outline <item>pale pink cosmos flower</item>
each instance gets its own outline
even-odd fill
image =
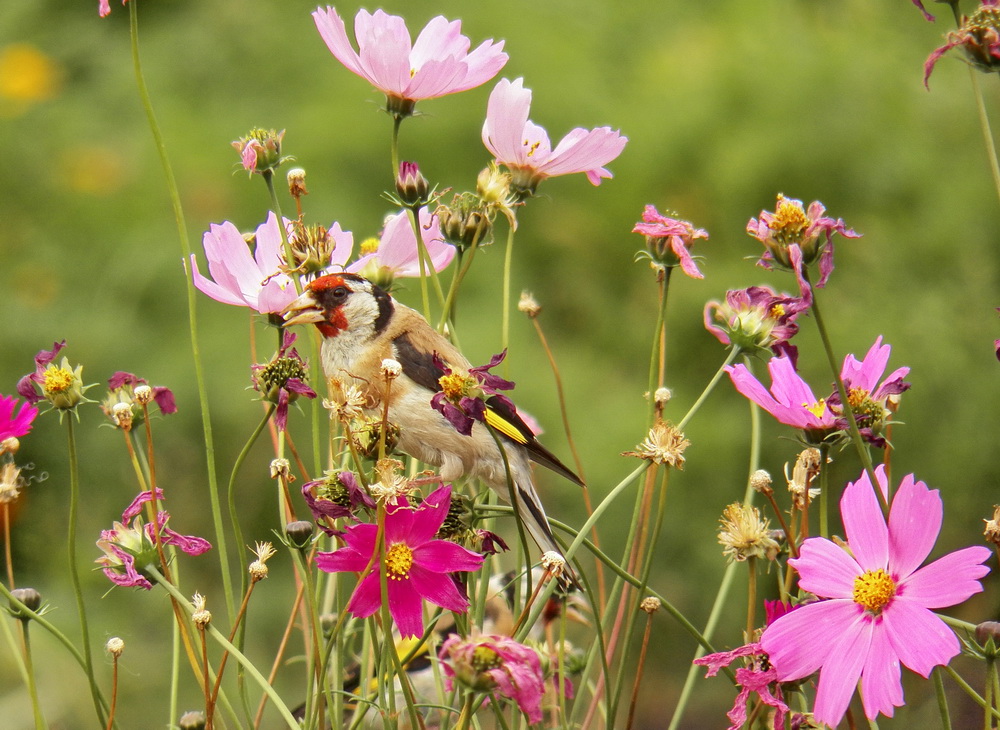
[[[451,692],[455,678],[464,686],[479,692],[495,692],[499,695],[513,700],[527,717],[530,724],[540,723],[543,719],[542,704],[544,693],[544,674],[539,656],[535,650],[508,637],[497,635],[483,635],[467,639],[453,633],[442,645],[439,654],[445,674],[445,689]]]
[[[238,306],[246,306],[262,314],[280,313],[297,295],[292,279],[280,271],[284,264],[284,253],[276,216],[271,212],[264,224],[258,227],[255,234],[256,246],[252,253],[245,239],[235,225],[227,221],[220,224],[212,224],[202,239],[210,271],[214,281],[200,274],[195,254],[191,256],[192,274],[195,286],[201,291],[217,301]],[[337,223],[329,232],[336,244],[331,263],[343,266],[350,256],[353,245],[353,234],[341,230]]]
[[[902,380],[911,368],[902,366],[883,378],[891,351],[891,346],[882,344],[881,334],[860,362],[851,354],[847,355],[842,366],[841,376],[852,412],[863,438],[879,447],[884,447],[887,441],[879,435],[892,413],[886,406],[890,396],[899,395],[910,388],[910,384]],[[839,394],[835,391],[827,400],[835,412],[842,413]],[[840,418],[837,426],[846,430],[848,426],[846,419]]]
[[[18,438],[28,434],[31,430],[33,422],[39,413],[38,408],[30,403],[22,403],[18,409],[18,397],[0,395],[0,443],[9,438]]]
[[[387,217],[376,250],[366,250],[367,243],[362,244],[361,256],[354,262],[346,267],[347,272],[360,274],[383,288],[388,288],[396,277],[418,277],[421,273],[416,237],[407,210]],[[421,238],[434,271],[439,273],[450,264],[456,253],[456,248],[443,239],[439,217],[422,207],[418,216]],[[424,275],[431,274],[425,260]]]
[[[355,18],[355,35],[359,50],[354,49],[347,34],[344,22],[332,6],[312,12],[318,31],[331,52],[348,70],[365,79],[388,96],[389,111],[402,117],[411,114],[416,101],[464,91],[479,86],[493,78],[507,62],[508,56],[503,51],[503,42],[485,41],[470,53],[470,40],[461,33],[461,20],[449,21],[442,16],[435,17],[426,25],[413,44],[403,18],[385,13],[380,9],[373,14],[361,8]]]
[[[798,332],[797,316],[811,306],[811,300],[778,293],[768,287],[762,286],[728,291],[724,302],[713,300],[707,302],[704,311],[704,325],[723,345],[735,345],[748,354],[766,354],[787,355],[794,367],[797,359],[797,348],[788,341]]]
[[[756,379],[745,365],[741,364],[725,368],[737,390],[742,394],[766,410],[780,422],[806,431],[810,441],[814,442],[837,428],[836,417],[825,400],[816,398],[809,386],[798,374],[790,358],[786,356],[773,357],[768,363],[772,384],[769,391]]]
[[[867,717],[872,720],[880,713],[892,717],[895,708],[903,704],[900,663],[926,678],[935,666],[947,664],[961,649],[954,632],[931,611],[957,604],[983,590],[979,580],[990,570],[982,564],[992,554],[986,547],[974,546],[953,552],[919,568],[931,551],[941,528],[943,511],[941,495],[907,474],[893,498],[887,525],[867,473],[859,479],[845,488],[840,504],[849,551],[827,538],[809,538],[801,545],[799,558],[788,561],[800,574],[799,587],[826,600],[810,603],[779,618],[764,631],[760,642],[777,671],[778,681],[796,681],[819,671],[814,712],[814,719],[835,728],[841,721],[860,678],[862,703]],[[883,465],[874,470],[881,492],[887,497],[888,484]]]
[[[518,78],[513,82],[503,78],[496,86],[490,96],[482,137],[484,144],[495,157],[497,162],[506,166],[512,173],[512,189],[526,195],[533,193],[539,183],[547,177],[585,172],[591,184],[599,185],[602,179],[613,176],[604,166],[620,155],[627,141],[626,137],[606,126],[588,130],[577,128],[569,132],[553,150],[545,129],[528,120],[532,94],[530,90],[523,87],[523,78]]]
[[[385,516],[384,534],[385,548],[384,559],[379,562],[378,528],[377,524],[365,523],[344,527],[343,538],[346,546],[335,551],[316,553],[316,565],[326,572],[364,572],[374,560],[374,569],[362,578],[348,602],[347,610],[360,619],[371,616],[383,606],[380,572],[385,571],[389,611],[402,637],[421,636],[424,630],[422,605],[424,600],[446,609],[460,613],[468,610],[469,601],[457,587],[450,574],[477,570],[483,563],[484,557],[453,542],[434,538],[450,510],[451,486],[447,485],[434,491],[418,506],[411,505],[405,496],[398,497],[396,506],[388,509]]]
[[[642,221],[635,224],[631,232],[643,234],[646,238],[649,256],[657,263],[666,266],[680,266],[683,272],[690,277],[699,279],[704,278],[689,251],[696,239],[709,239],[707,231],[696,228],[689,222],[660,214],[653,205],[646,205],[642,215]]]

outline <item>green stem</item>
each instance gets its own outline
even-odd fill
[[[1000,712],[990,706],[983,697],[981,697],[951,666],[945,665],[941,667],[969,697],[995,719],[1000,719]]]
[[[230,621],[234,614],[234,603],[219,493],[215,462],[214,442],[210,416],[208,395],[197,336],[196,295],[192,277],[185,273],[188,314],[192,353],[202,418],[210,502],[225,594]],[[191,260],[191,248],[178,189],[160,129],[155,117],[141,67],[138,47],[137,2],[129,3],[132,59],[139,94],[162,166],[178,232],[185,268]]]
[[[985,146],[995,189],[1000,198],[1000,166],[988,115],[977,74],[979,73],[974,67],[970,66],[969,71]]]
[[[659,304],[650,361],[648,387],[650,408],[649,413],[651,422],[655,409],[655,391],[662,386],[665,376],[665,340],[666,316],[671,268],[667,268],[663,273],[663,277],[659,282]]]
[[[984,730],[993,730],[992,714],[993,710],[993,692],[994,678],[997,670],[995,657],[987,656],[986,660],[987,668],[985,680],[984,703],[984,719],[983,726]]]
[[[405,117],[398,114],[393,114],[393,125],[391,141],[391,152],[392,174],[391,179],[395,180],[399,170],[399,154],[398,150],[399,144],[399,132],[402,121]]]
[[[516,219],[508,227],[508,233],[504,259],[502,302],[502,335],[501,342],[503,350],[507,350],[509,346],[510,312],[512,263],[514,236],[516,228]],[[506,362],[503,367],[507,368]]]
[[[23,640],[24,652],[24,661],[27,672],[27,684],[33,712],[34,722],[36,730],[44,730],[47,726],[42,713],[36,687],[30,642],[29,625],[30,619],[20,619]]]
[[[443,333],[445,324],[450,320],[455,321],[455,308],[458,291],[460,285],[471,266],[483,228],[479,226],[467,251],[458,250],[456,266],[443,307],[442,315],[437,328],[438,332]]]
[[[80,621],[85,667],[96,712],[102,726],[106,724],[104,709],[100,700],[100,694],[94,677],[87,616],[76,559],[76,539],[79,503],[79,469],[74,428],[75,413],[68,413],[66,418],[67,426],[70,476],[70,501],[68,535],[68,552],[69,568]]]
[[[933,671],[933,679],[938,706],[941,719],[942,730],[952,730],[952,726],[950,718],[950,713],[941,673],[941,667],[936,667]]]
[[[829,520],[829,507],[831,500],[829,493],[829,471],[827,461],[829,450],[829,445],[825,443],[819,444],[820,458],[820,515],[819,519],[820,535],[828,539],[830,535]],[[875,485],[876,481],[871,483]]]
[[[288,236],[278,197],[273,182],[273,170],[266,170],[261,172],[270,196],[272,210],[275,214],[284,253],[286,265],[290,271],[294,269],[296,265],[294,254]],[[303,290],[300,277],[296,275],[290,275],[297,293],[301,294]],[[281,330],[279,328],[279,348],[282,340]]]
[[[734,346],[724,362],[716,372],[697,399],[677,425],[677,430],[682,430],[696,413],[714,389],[722,377],[725,372],[725,368],[731,365],[734,360],[740,355],[742,351],[738,346]]]
[[[431,321],[428,286],[427,282],[428,276],[433,283],[438,300],[443,312],[442,316],[446,316],[445,297],[438,275],[423,238],[421,226],[419,220],[419,206],[415,207],[407,207],[407,213],[415,239],[418,255],[422,301],[425,319]]]
[[[228,501],[231,520],[237,546],[242,545],[243,541],[242,532],[239,521],[238,507],[236,501],[236,478],[242,465],[256,441],[266,427],[275,411],[275,406],[269,403],[266,413],[242,449],[234,463],[228,485]],[[242,549],[238,553],[240,564],[240,570],[244,583],[247,579],[247,561]],[[235,621],[235,614],[231,621]]]

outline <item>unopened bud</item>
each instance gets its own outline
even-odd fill
[[[299,520],[287,523],[285,527],[285,534],[293,546],[299,549],[303,549],[309,546],[314,530],[313,522]]]
[[[419,206],[426,203],[429,190],[429,184],[427,180],[421,173],[416,162],[404,161],[400,163],[399,172],[395,182],[396,189],[400,199],[404,205],[411,207]]]
[[[37,612],[41,605],[42,598],[38,591],[33,588],[20,588],[11,591],[11,596],[21,602],[26,607],[32,611]],[[23,613],[21,607],[16,605],[13,601],[10,604],[12,616],[26,620],[31,617]]]
[[[206,720],[204,712],[200,711],[190,711],[183,714],[178,721],[178,728],[181,730],[203,730],[206,726]]]
[[[112,637],[106,642],[105,649],[111,656],[117,659],[123,653],[125,646],[124,641],[119,637]]]
[[[995,646],[1000,645],[1000,622],[992,621],[989,621],[978,624],[975,628],[975,637],[978,643],[982,645],[986,644],[988,640],[992,639]]]

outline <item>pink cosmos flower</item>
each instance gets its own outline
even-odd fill
[[[804,296],[810,288],[804,278],[804,268],[818,260],[821,276],[816,286],[823,289],[834,267],[834,251],[832,237],[836,232],[847,238],[857,238],[861,235],[848,228],[842,219],[834,219],[824,216],[825,208],[819,201],[813,201],[806,211],[801,200],[787,198],[779,192],[775,212],[761,211],[759,219],[751,218],[747,226],[747,232],[765,245],[765,251],[758,263],[761,267],[769,269],[774,265],[795,272]]]
[[[881,334],[860,363],[852,354],[847,355],[843,364],[841,375],[851,408],[862,436],[876,446],[883,447],[886,442],[879,434],[892,414],[886,406],[890,396],[901,394],[910,388],[910,384],[902,381],[909,371],[908,367],[900,367],[883,379],[891,350],[891,345],[882,345]],[[842,413],[839,394],[835,391],[828,400],[834,411]],[[839,418],[837,427],[847,429],[847,419]]]
[[[626,137],[606,126],[588,130],[577,128],[569,132],[553,150],[545,129],[528,120],[532,93],[523,87],[523,79],[519,78],[513,82],[503,78],[496,86],[490,96],[482,137],[484,144],[495,157],[497,162],[506,166],[512,173],[512,188],[524,195],[531,195],[542,180],[548,177],[584,172],[593,185],[599,185],[603,178],[612,178],[612,173],[603,167],[620,155],[627,141]]]
[[[740,690],[732,708],[727,714],[731,724],[727,730],[740,730],[747,721],[747,703],[752,693],[757,693],[763,703],[776,709],[773,725],[774,730],[782,730],[785,726],[785,717],[790,710],[783,700],[775,667],[766,660],[766,654],[759,643],[753,642],[730,651],[711,654],[695,659],[694,664],[708,667],[705,677],[713,677],[724,667],[729,665],[736,659],[746,657],[755,657],[750,665],[737,668],[735,674]],[[776,688],[771,691],[772,684]]]
[[[864,713],[872,720],[880,713],[892,717],[894,708],[903,704],[900,663],[926,678],[935,666],[947,664],[960,650],[959,641],[949,627],[931,611],[960,603],[983,589],[979,581],[990,570],[982,564],[992,553],[980,545],[955,551],[919,568],[930,552],[941,528],[943,508],[939,493],[907,474],[893,498],[887,525],[867,474],[845,488],[840,504],[849,551],[825,538],[809,538],[801,545],[799,558],[788,561],[798,571],[800,588],[826,600],[811,603],[781,617],[765,630],[760,642],[777,671],[778,681],[796,681],[819,671],[814,712],[815,719],[834,727],[840,723],[860,678]],[[883,465],[874,471],[884,496],[889,491]]]
[[[170,516],[166,511],[158,511],[155,528],[152,523],[145,523],[139,515],[144,503],[152,501],[152,493],[147,491],[138,495],[122,514],[121,522],[115,522],[111,530],[103,530],[97,544],[105,554],[94,562],[101,564],[104,574],[116,585],[128,587],[135,586],[148,590],[152,588],[152,584],[143,572],[147,564],[162,569],[156,547],[156,530],[163,545],[174,545],[189,555],[197,556],[211,548],[210,542],[199,537],[180,535],[166,526]],[[163,499],[163,491],[157,487],[156,496],[158,502]]]
[[[788,341],[799,331],[795,319],[812,305],[810,300],[777,293],[767,286],[728,291],[724,304],[714,300],[707,302],[704,311],[704,321],[706,329],[725,345],[736,345],[749,354],[769,354],[786,355],[794,366],[797,359],[797,348]]]
[[[362,254],[357,261],[347,266],[346,271],[360,274],[383,288],[388,288],[396,277],[419,277],[421,272],[417,242],[407,211],[402,211],[387,218],[375,251],[366,250],[367,242],[362,245]],[[454,246],[444,241],[441,231],[440,219],[425,208],[420,208],[418,217],[422,240],[434,271],[439,272],[446,268],[454,258],[456,251]],[[425,275],[431,272],[425,268]]]
[[[418,506],[411,506],[406,497],[399,496],[397,506],[386,511],[384,533],[385,546],[384,561],[379,563],[378,528],[376,524],[365,523],[346,527],[343,536],[346,546],[333,552],[319,552],[316,556],[316,566],[327,572],[364,572],[374,560],[374,569],[362,578],[351,597],[347,608],[357,618],[366,618],[379,610],[383,603],[380,574],[384,569],[387,583],[389,611],[402,637],[420,636],[424,631],[422,608],[423,599],[453,612],[466,612],[470,604],[449,574],[460,571],[475,571],[483,564],[484,557],[455,543],[434,538],[449,512],[451,487],[443,486],[432,493]]]
[[[642,222],[637,223],[631,232],[646,235],[648,253],[655,262],[669,267],[679,265],[684,273],[690,277],[698,279],[704,278],[694,261],[689,251],[695,239],[708,239],[708,233],[703,229],[697,229],[689,222],[668,217],[660,214],[653,205],[646,205],[642,217]]]
[[[951,49],[961,47],[970,63],[979,70],[987,73],[997,71],[1000,66],[1000,0],[983,0],[980,5],[970,16],[963,16],[961,25],[958,30],[948,33],[946,43],[932,52],[924,64],[924,85],[928,86],[929,78],[938,60]]]
[[[544,676],[538,652],[506,636],[484,635],[467,639],[453,633],[442,645],[439,654],[445,674],[445,688],[451,692],[454,678],[468,688],[482,692],[496,692],[501,696],[514,700],[527,717],[530,724],[540,723],[543,718],[541,705],[544,693]]]
[[[24,402],[18,410],[18,399],[13,396],[6,396],[0,395],[0,443],[9,438],[18,438],[27,434],[31,431],[33,421],[38,415],[38,409],[30,403]]]
[[[772,380],[770,392],[753,376],[745,365],[741,364],[725,368],[737,390],[742,394],[766,410],[780,422],[806,431],[809,442],[821,441],[823,436],[837,428],[836,417],[826,401],[815,397],[807,383],[798,375],[789,356],[773,357],[767,364]]]
[[[356,52],[347,35],[345,24],[334,8],[329,6],[325,9],[319,8],[312,13],[318,31],[331,52],[350,71],[363,78],[388,96],[389,111],[398,116],[411,115],[415,101],[438,97],[474,88],[492,79],[507,62],[508,56],[503,51],[503,41],[495,43],[490,38],[470,53],[470,40],[461,33],[461,20],[449,21],[442,16],[433,17],[411,46],[411,37],[403,18],[377,10],[372,14],[362,8],[355,17],[355,36],[359,47]]]

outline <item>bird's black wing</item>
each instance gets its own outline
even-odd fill
[[[433,353],[424,351],[414,346],[407,333],[403,333],[393,340],[399,361],[406,376],[418,384],[433,392],[440,390],[439,379],[446,373],[434,363]]]

